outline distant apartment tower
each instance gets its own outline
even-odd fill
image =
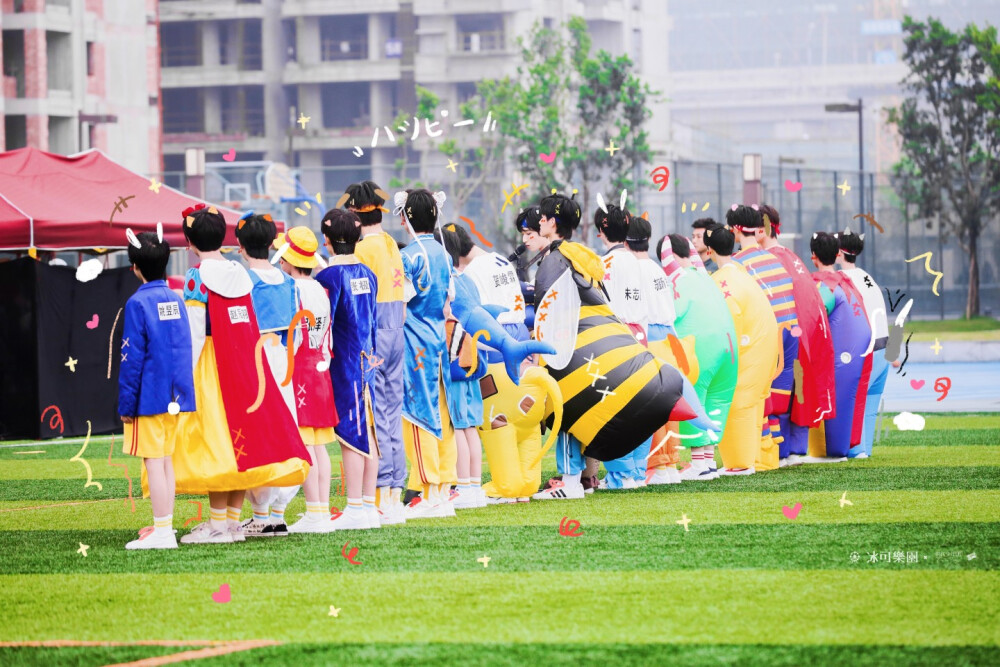
[[[516,37],[526,34],[536,20],[555,26],[575,14],[588,19],[596,48],[628,54],[641,63],[649,61],[659,70],[666,65],[666,3],[617,0],[460,0],[217,0],[210,3],[193,0],[161,0],[160,9],[165,170],[183,171],[185,148],[203,146],[211,163],[233,148],[241,160],[276,160],[298,167],[339,167],[322,182],[307,184],[308,188],[342,187],[347,179],[364,177],[387,178],[402,150],[383,135],[376,149],[370,148],[374,129],[387,124],[401,111],[412,115],[416,105],[414,83],[427,87],[441,97],[440,108],[457,113],[459,104],[471,97],[479,80],[513,74],[521,57]],[[303,130],[295,121],[300,113],[311,118]],[[353,146],[362,147],[364,156],[355,156]],[[640,38],[652,28],[660,33]]]
[[[58,153],[69,154],[96,147],[137,172],[159,172],[161,168],[156,14],[158,0],[2,0],[0,23],[2,30],[3,95],[0,101],[0,149],[7,150],[29,146]]]

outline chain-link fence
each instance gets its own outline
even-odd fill
[[[763,200],[780,211],[783,242],[807,261],[810,237],[815,231],[838,231],[850,226],[856,233],[865,233],[866,248],[858,263],[896,297],[895,290],[914,298],[912,316],[923,319],[952,318],[963,315],[968,291],[969,257],[956,238],[934,220],[916,219],[903,207],[887,175],[865,173],[863,184],[857,171],[827,171],[781,166],[762,169]],[[670,181],[661,193],[651,181],[647,169],[636,170],[643,187],[629,195],[629,207],[635,212],[648,211],[655,235],[673,232],[689,234],[693,220],[706,216],[722,221],[729,206],[744,201],[741,164],[670,162]],[[296,172],[307,193],[319,194],[324,206],[308,208],[294,204],[274,204],[259,187],[258,179],[247,171],[209,171],[206,180],[206,199],[270,212],[291,224],[304,224],[318,231],[324,209],[334,203],[348,184],[373,175],[355,167],[301,168]],[[530,186],[500,213],[505,201],[506,181],[484,182],[461,203],[452,198],[443,206],[446,221],[458,221],[459,215],[475,221],[477,230],[500,252],[509,252],[517,242],[513,224],[518,208],[533,200],[539,189]],[[985,223],[979,244],[981,314],[996,316],[1000,311],[1000,213],[994,211]],[[935,278],[924,269],[924,260],[904,261],[931,251],[930,267],[943,273],[936,296],[931,290]],[[168,173],[161,180],[184,190],[184,174]],[[408,240],[402,228],[389,219],[385,228],[402,242]],[[416,181],[421,166],[413,163],[404,170],[407,177]],[[582,202],[585,221],[593,214],[594,202]],[[387,190],[391,170],[375,175]],[[589,238],[578,239],[600,249],[591,229]],[[859,215],[870,214],[883,232]],[[448,184],[430,184],[449,191]],[[604,196],[616,200],[617,194],[606,192]]]

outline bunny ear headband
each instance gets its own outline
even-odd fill
[[[598,192],[596,198],[598,207],[606,214],[608,214],[608,209],[602,194]]]
[[[157,234],[158,242],[161,243],[163,242],[163,227],[162,222],[158,222],[157,225]]]
[[[130,245],[138,249],[143,248],[141,243],[131,229],[132,228],[126,228],[126,237]]]

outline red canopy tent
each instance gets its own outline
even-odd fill
[[[127,247],[125,228],[130,228],[136,233],[147,231],[155,232],[157,222],[162,221],[165,239],[175,248],[186,247],[181,225],[181,211],[202,201],[162,184],[155,192],[151,180],[122,166],[95,149],[71,156],[56,155],[32,147],[0,153],[0,250],[59,250],[99,248],[120,249]],[[236,246],[234,230],[241,212],[217,206],[229,225],[225,245]]]

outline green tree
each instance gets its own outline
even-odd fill
[[[903,58],[911,71],[902,83],[908,96],[899,107],[889,110],[889,120],[896,125],[902,140],[902,158],[894,167],[898,192],[905,202],[916,206],[921,216],[939,216],[942,228],[951,231],[969,257],[969,284],[965,317],[977,316],[980,311],[978,242],[985,225],[996,221],[1000,194],[1000,50],[995,27],[979,28],[971,24],[958,33],[950,31],[937,19],[931,18],[925,23],[906,16],[903,23],[905,52]]]

